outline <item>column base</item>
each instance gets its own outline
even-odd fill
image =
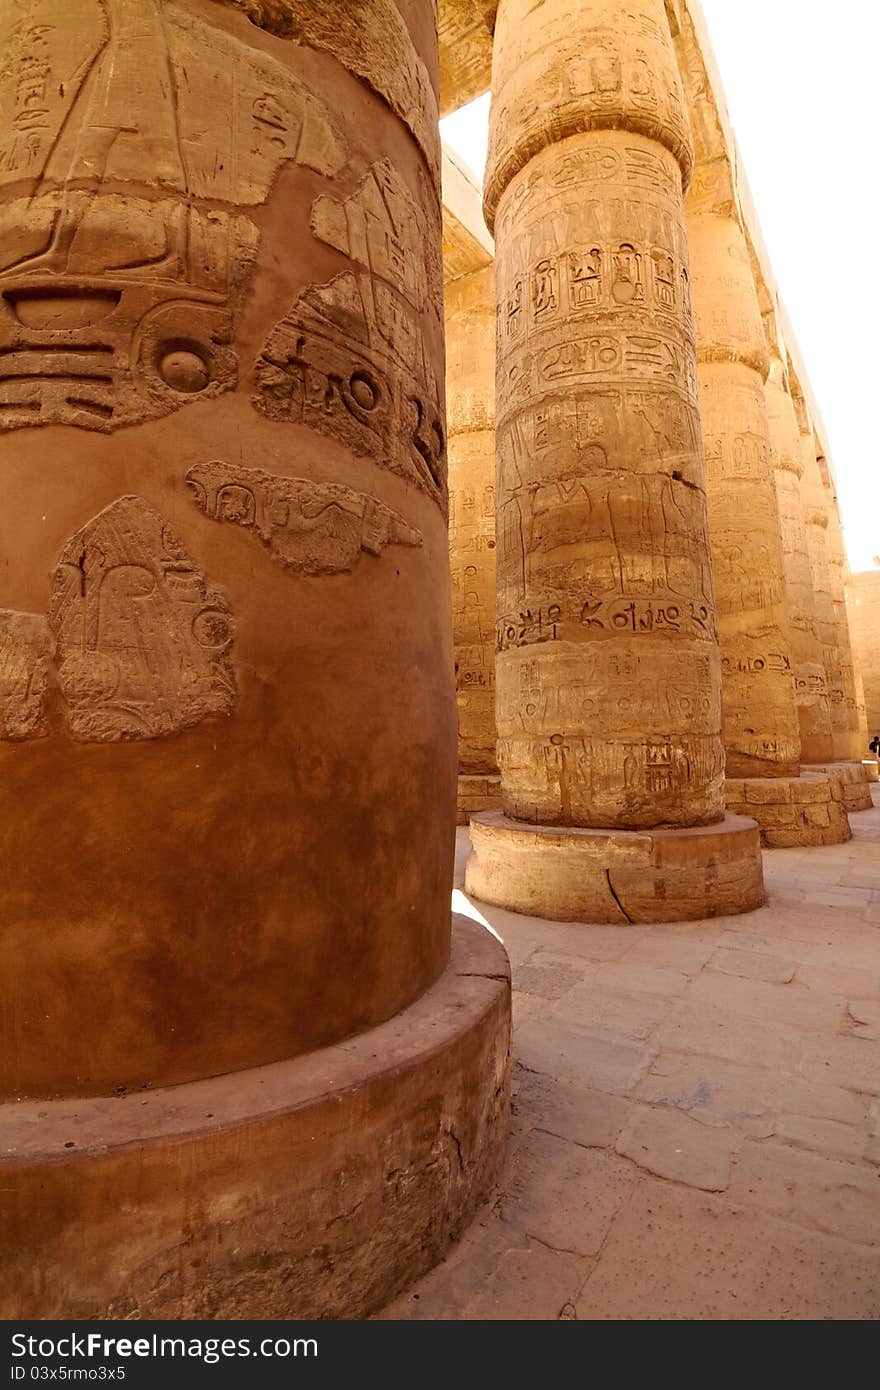
[[[758,824],[762,846],[769,848],[830,845],[847,842],[852,834],[844,803],[843,785],[838,778],[809,773],[798,778],[763,778],[727,779],[724,787],[728,812],[752,817]]]
[[[754,820],[729,815],[714,825],[685,829],[634,831],[542,826],[516,821],[497,811],[474,815],[469,826],[473,850],[466,868],[466,892],[487,903],[521,913],[554,920],[620,924],[672,922],[743,913],[762,906],[764,899],[762,865],[758,829]]]
[[[870,758],[861,760],[863,766],[866,770],[869,782],[875,783],[880,781],[880,763],[875,759]]]
[[[461,916],[453,918],[452,955],[445,973],[417,1002],[378,1028],[289,1061],[180,1086],[119,1097],[9,1103],[1,1106],[0,1317],[7,1319],[306,1319],[363,1317],[378,1308],[443,1257],[491,1186],[503,1156],[507,1131],[510,991],[507,955],[491,933]]]
[[[823,776],[839,779],[843,785],[845,807],[848,814],[873,808],[868,771],[861,761],[836,761],[822,765],[803,765],[802,773],[819,774]]]
[[[459,774],[458,781],[457,825],[467,825],[472,814],[494,809],[501,805],[501,782],[500,775],[487,775],[483,774],[465,775]]]

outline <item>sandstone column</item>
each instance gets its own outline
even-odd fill
[[[724,816],[719,661],[707,527],[682,195],[693,158],[663,0],[632,3],[502,0],[497,20],[486,215],[495,232],[498,312],[497,413],[497,513],[498,547],[497,713],[504,812],[474,817],[468,887],[480,898],[539,915],[609,921],[656,921],[743,910],[763,900],[755,823]]]
[[[801,487],[804,468],[796,412],[789,390],[786,367],[778,353],[772,353],[765,391],[772,458],[774,467],[783,554],[786,612],[800,730],[801,756],[805,763],[829,763],[834,757],[830,711],[822,649],[817,633],[816,608]]]
[[[688,216],[701,414],[706,462],[710,533],[716,589],[721,652],[728,809],[756,816],[765,846],[838,843],[851,835],[838,783],[827,778],[800,778],[800,733],[790,649],[782,542],[764,390],[770,364],[749,254],[742,228],[732,212],[698,209]]]
[[[800,451],[803,468],[801,483],[811,570],[816,607],[817,629],[827,678],[834,758],[831,762],[810,764],[811,769],[839,776],[843,780],[847,811],[852,812],[872,808],[868,771],[860,760],[867,751],[867,736],[857,748],[853,729],[857,722],[855,689],[848,629],[845,623],[845,599],[841,626],[840,592],[843,582],[842,537],[839,543],[835,531],[828,531],[834,499],[823,478],[824,458],[821,464],[809,411],[802,393],[794,396],[800,435]]]
[[[497,806],[501,798],[496,753],[495,700],[495,304],[494,271],[492,264],[445,282],[449,459],[449,531],[459,729],[458,823],[465,824],[472,813]]]
[[[843,706],[846,728],[835,750],[844,758],[861,760],[867,752],[868,738],[863,695],[860,703],[858,675],[856,671],[846,605],[846,588],[848,568],[838,502],[833,480],[824,457],[819,453],[818,462],[825,492],[828,517],[826,536],[827,553],[830,570],[830,583],[837,648],[840,654],[841,682],[844,694]]]
[[[488,933],[450,917],[456,746],[448,554],[435,9],[432,0],[39,0],[1,6],[0,473],[0,863],[0,1134],[0,1317],[337,1317],[365,1315],[440,1256],[491,1181],[503,1147],[508,1040],[506,958]]]
[[[866,720],[869,738],[880,732],[880,568],[851,575],[847,585],[847,605],[849,625],[852,636],[854,661],[863,678],[866,701]]]

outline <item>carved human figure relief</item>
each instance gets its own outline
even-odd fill
[[[342,272],[327,284],[308,287],[272,331],[256,364],[254,404],[268,418],[302,424],[329,436],[418,486],[446,509],[446,446],[442,387],[432,367],[421,318],[427,305],[429,314],[440,301],[428,284],[440,267],[423,269],[423,258],[410,253],[419,238],[421,212],[399,175],[387,160],[373,166],[357,192],[343,202],[320,196],[312,211],[313,235],[344,253],[362,269]]]
[[[354,570],[363,551],[378,557],[388,545],[422,546],[422,533],[409,526],[401,515],[374,498],[340,484],[270,474],[261,470],[216,461],[195,466],[187,472],[187,481],[197,506],[214,520],[250,529],[265,544],[276,562],[292,572],[315,576]]]
[[[0,612],[0,741],[18,741],[44,736],[48,731],[45,706],[52,652],[52,638],[46,619],[41,615],[6,610]]]
[[[0,430],[54,422],[105,431],[160,415],[234,387],[238,373],[232,333],[240,298],[256,254],[259,232],[245,209],[264,203],[280,166],[289,160],[330,176],[345,162],[345,149],[320,98],[283,67],[169,0],[34,0],[29,5],[6,4],[0,18],[0,279]]]
[[[221,589],[211,586],[195,567],[173,530],[143,499],[129,495],[103,510],[67,542],[53,575],[49,619],[56,642],[55,660],[71,733],[80,740],[103,742],[156,737],[176,733],[207,718],[231,714],[236,698],[235,674],[231,659],[233,631],[228,603]]]

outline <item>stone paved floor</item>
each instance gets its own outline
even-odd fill
[[[459,831],[456,908],[482,914],[508,946],[514,978],[513,1123],[506,1168],[492,1198],[443,1264],[379,1315],[385,1318],[547,1319],[710,1318],[875,1318],[880,1316],[880,787],[874,787],[875,809],[852,816],[854,839],[843,847],[765,852],[767,906],[744,916],[670,927],[626,928],[554,924],[467,902],[461,890],[468,838]]]

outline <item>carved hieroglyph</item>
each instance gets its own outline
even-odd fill
[[[578,24],[561,0],[538,7],[514,0],[500,8],[486,213],[495,219],[497,288],[498,534],[497,719],[505,811],[511,816],[544,823],[633,828],[711,823],[723,815],[720,680],[698,410],[687,247],[683,222],[682,173],[690,168],[687,122],[662,1],[646,0],[625,7],[603,0],[578,5]]]
[[[440,180],[439,111],[437,97],[428,70],[415,48],[395,0],[274,0],[218,0],[243,11],[254,24],[283,39],[333,54],[347,69],[369,85],[409,128],[427,163],[438,189]]]
[[[55,422],[104,431],[165,414],[235,386],[238,368],[233,339],[235,314],[255,256],[259,232],[244,210],[264,202],[281,165],[291,160],[323,174],[335,174],[344,163],[345,149],[322,100],[274,59],[246,46],[174,0],[8,0],[0,16],[0,300],[0,429]]]
[[[47,734],[45,703],[51,678],[62,694],[66,724],[75,739],[87,742],[110,742],[161,737],[179,732],[207,718],[231,714],[236,699],[236,679],[231,657],[233,627],[226,596],[197,570],[170,525],[141,498],[129,495],[109,506],[67,541],[53,574],[48,620],[34,614],[0,613],[0,736],[13,741]]]
[[[800,481],[803,472],[797,419],[789,388],[786,368],[780,357],[773,353],[765,393],[771,453],[775,478],[783,556],[785,602],[799,722],[802,760],[806,763],[822,763],[833,760],[830,713],[825,666],[816,628],[816,610]]]
[[[424,334],[424,317],[436,312],[440,281],[439,256],[413,257],[409,250],[421,235],[422,213],[402,179],[387,160],[373,166],[357,193],[343,202],[322,195],[312,208],[312,233],[364,268],[359,271],[343,271],[327,284],[307,288],[269,336],[256,367],[255,405],[266,417],[306,425],[417,485],[446,510],[446,449],[442,386],[435,374]]]
[[[467,777],[497,775],[495,707],[495,440],[494,419],[495,297],[493,268],[488,266],[446,284],[447,376],[449,446],[449,532],[459,725],[459,772]]]
[[[423,537],[403,517],[375,499],[340,484],[274,475],[260,470],[217,461],[191,467],[186,476],[197,506],[212,519],[252,530],[281,566],[293,572],[316,576],[354,570],[363,551],[378,557],[388,545],[421,546]]]
[[[491,82],[492,48],[492,25],[498,0],[443,0],[439,13],[440,84],[440,114],[444,115],[466,104],[487,90]]]
[[[723,672],[724,735],[728,777],[798,776],[800,756],[799,729],[787,628],[782,548],[764,394],[768,363],[763,327],[745,240],[739,225],[731,218],[704,213],[688,217],[711,537]]]

